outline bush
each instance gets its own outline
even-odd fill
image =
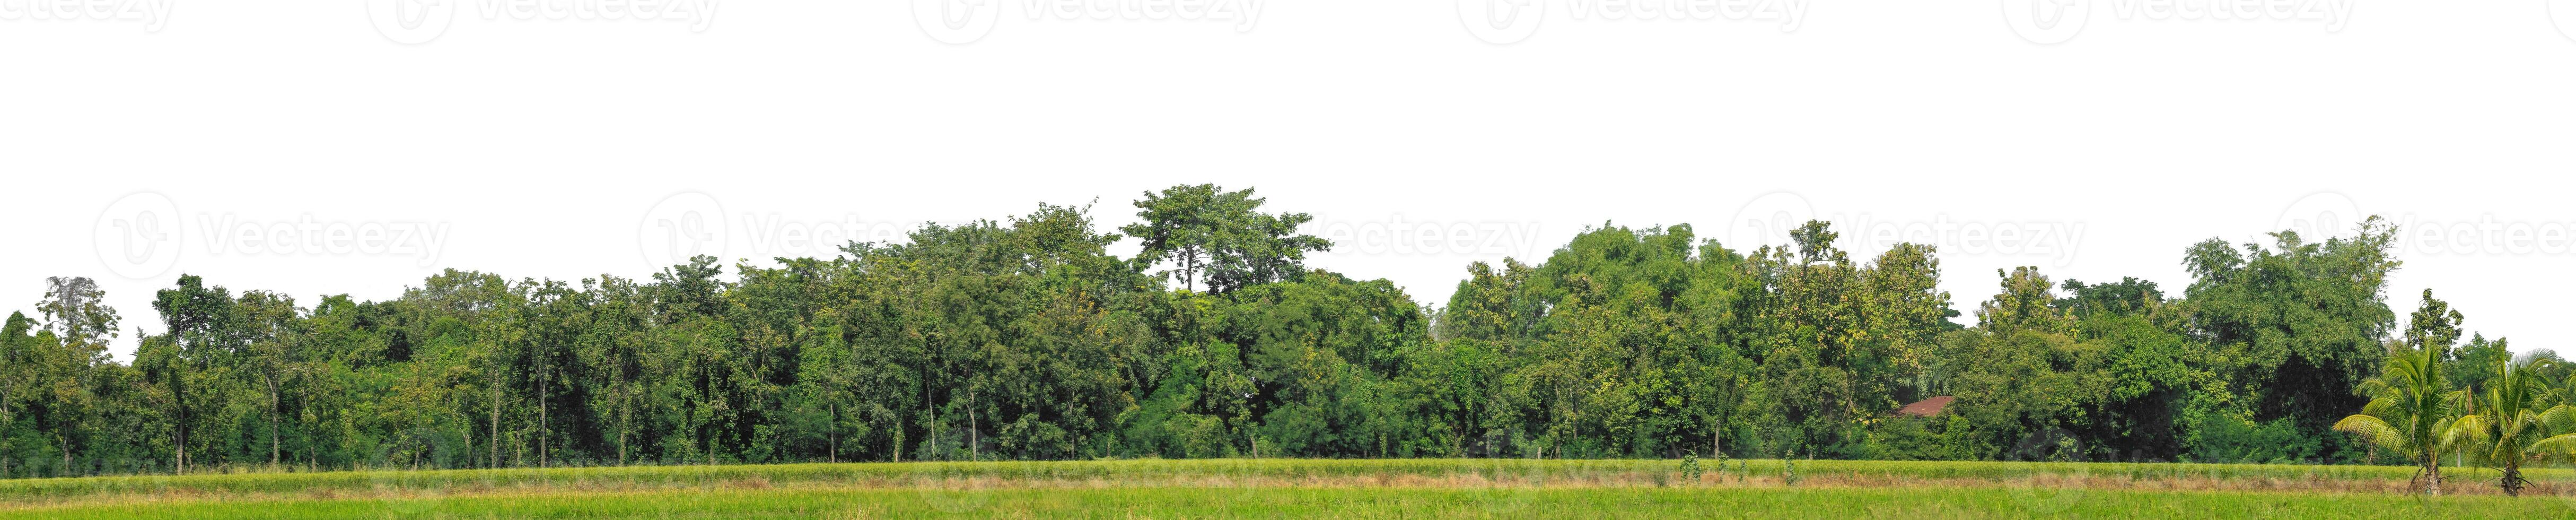
[[[2186,457],[2193,462],[2212,463],[2291,463],[2317,460],[2321,446],[2319,438],[2302,434],[2288,418],[2259,422],[2220,412],[2199,412],[2186,418],[2188,432],[2184,440]]]

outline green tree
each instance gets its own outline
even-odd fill
[[[2404,455],[2419,468],[2410,482],[2410,489],[2439,496],[2441,486],[2440,457],[2452,449],[2457,399],[2443,375],[2443,353],[2440,349],[2409,346],[2392,351],[2381,374],[2363,381],[2357,391],[2371,398],[2358,414],[2349,415],[2335,424],[2334,429],[2354,434],[2375,445]]]
[[[1168,260],[1176,263],[1182,290],[1196,289],[1203,275],[1209,292],[1219,293],[1254,284],[1271,282],[1302,274],[1305,253],[1330,249],[1331,242],[1314,236],[1295,234],[1296,228],[1312,220],[1312,216],[1301,213],[1262,214],[1258,211],[1267,199],[1254,197],[1252,188],[1228,192],[1212,184],[1173,186],[1158,193],[1148,192],[1135,205],[1143,222],[1123,227],[1120,231],[1143,240],[1143,249],[1135,260],[1148,266]]]
[[[260,417],[265,421],[269,466],[280,465],[283,449],[281,429],[282,388],[289,384],[287,380],[303,371],[305,366],[302,354],[303,329],[310,322],[290,297],[263,291],[245,291],[237,305],[246,345],[241,360],[263,395]]]
[[[2576,409],[2565,405],[2553,394],[2551,383],[2542,376],[2544,361],[2528,358],[2500,362],[2493,365],[2496,375],[2484,389],[2459,391],[2453,400],[2466,404],[2460,418],[2451,425],[2451,436],[2464,446],[2471,447],[2481,462],[2500,472],[2499,486],[2507,496],[2518,496],[2528,483],[2521,470],[2524,463],[2547,458],[2564,458],[2576,453],[2576,433],[2563,433],[2576,424]]]
[[[226,368],[246,346],[246,336],[240,326],[234,299],[224,287],[206,287],[200,277],[182,274],[175,288],[157,291],[153,307],[163,316],[167,341],[149,342],[137,351],[138,364],[147,365],[169,397],[166,407],[171,425],[174,469],[183,475],[192,461],[189,448],[200,447],[201,440],[192,436],[207,411],[221,409],[205,395],[192,392],[203,382],[220,382],[221,377],[199,377],[220,374],[217,368]]]
[[[37,323],[20,312],[12,312],[6,321],[5,328],[0,328],[0,479],[10,478],[10,463],[14,456],[14,439],[21,436],[17,429],[17,412],[20,408],[19,401],[25,399],[31,392],[36,375],[35,370],[40,365],[36,363],[35,340],[29,333]]]
[[[2394,327],[2395,315],[2384,302],[2387,276],[2401,264],[2390,255],[2397,228],[2386,220],[2373,216],[2357,226],[2354,235],[2309,243],[2293,231],[2274,232],[2271,247],[2246,243],[2241,250],[2213,238],[2189,248],[2183,263],[2194,279],[2183,305],[2191,316],[2183,330],[2191,339],[2225,350],[2241,349],[2241,354],[2226,358],[2241,361],[2223,369],[2248,398],[2255,420],[2288,419],[2303,437],[2323,440],[2325,455],[2355,461],[2362,451],[2342,437],[2322,435],[2337,419],[2366,404],[2349,390],[2381,369],[2388,350],[2382,344]]]
[[[2164,301],[2164,295],[2155,282],[2124,276],[2121,282],[2088,284],[2074,279],[2067,280],[2061,287],[2068,295],[2056,304],[2079,318],[2087,318],[2103,313],[2130,315],[2143,314]]]
[[[48,277],[46,283],[48,288],[43,300],[37,303],[38,312],[45,319],[45,326],[66,344],[86,353],[91,360],[105,361],[107,343],[119,335],[117,328],[121,320],[116,311],[104,303],[105,294],[92,279],[81,277]]]
[[[1839,236],[1820,220],[1793,231],[1794,246],[1764,246],[1747,263],[1749,275],[1765,289],[1749,300],[1751,352],[1762,361],[1767,388],[1781,409],[1771,413],[1794,438],[1779,439],[1780,447],[1815,446],[1847,453],[1859,451],[1857,431],[1898,405],[1899,382],[1923,370],[1939,335],[1948,328],[1950,294],[1938,290],[1939,264],[1932,247],[1899,243],[1869,264],[1858,264],[1832,244]]]

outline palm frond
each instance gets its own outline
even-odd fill
[[[2392,426],[2385,420],[2376,416],[2356,414],[2346,417],[2333,425],[2333,429],[2353,434],[2372,444],[2395,451],[2411,451],[2415,442],[2406,431]]]
[[[2549,437],[2533,443],[2524,449],[2532,459],[2546,459],[2554,457],[2563,459],[2568,458],[2576,458],[2576,433],[2568,433]]]

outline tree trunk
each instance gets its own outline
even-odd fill
[[[830,409],[827,426],[827,460],[832,463],[837,463],[837,403],[830,403]]]
[[[0,427],[5,427],[14,422],[14,414],[7,408],[8,396],[6,392],[0,392]],[[0,479],[8,479],[9,475],[8,456],[4,453],[0,453]],[[33,477],[33,468],[28,468],[29,477]]]
[[[187,435],[189,418],[183,396],[174,391],[174,401],[177,407],[175,415],[177,419],[173,429],[175,453],[174,459],[175,473],[185,475],[188,460],[187,449],[188,440]]]
[[[494,468],[500,467],[498,450],[501,438],[498,428],[500,417],[500,387],[497,383],[497,372],[495,372],[495,383],[492,387],[491,394],[489,442],[489,467]]]
[[[2524,488],[2525,482],[2521,475],[2518,461],[2508,461],[2503,469],[2503,475],[2500,483],[2505,495],[2518,497],[2520,491]]]
[[[2428,495],[2439,497],[2441,489],[2441,480],[2439,470],[2437,454],[2427,454],[2426,459],[2426,473],[2429,483],[2426,490]]]
[[[715,464],[716,457],[712,444],[712,426],[715,422],[714,414],[708,413],[705,422],[699,426],[703,449],[707,464],[711,466]],[[721,402],[719,397],[712,391],[712,382],[715,376],[711,370],[702,377],[701,397],[712,402]]]
[[[6,392],[0,392],[0,427],[4,427],[12,422],[12,418],[7,407],[8,400]],[[0,453],[0,480],[4,480],[9,478],[8,465],[8,458],[5,453]]]
[[[542,367],[538,377],[539,386],[536,402],[540,412],[540,423],[538,431],[540,468],[547,468],[550,454],[549,449],[550,437],[549,433],[547,387],[547,377]]]
[[[1195,275],[1198,270],[1200,254],[1195,247],[1182,249],[1181,254],[1183,266],[1183,289],[1192,291],[1195,287]]]
[[[268,391],[269,402],[267,408],[267,412],[269,427],[269,434],[271,438],[272,456],[270,463],[272,469],[280,464],[281,444],[279,436],[279,420],[277,416],[277,410],[280,405],[276,379],[275,375],[264,375],[263,379]]]
[[[312,385],[306,385],[304,398],[299,401],[298,420],[308,420],[313,401],[312,394]],[[303,456],[306,460],[307,472],[314,472],[318,469],[313,452],[314,448],[312,442],[307,442]]]
[[[618,370],[619,382],[617,388],[619,388],[617,400],[618,405],[619,437],[618,444],[620,465],[626,464],[628,457],[628,447],[632,423],[631,416],[631,396],[626,392],[627,385],[623,367]]]

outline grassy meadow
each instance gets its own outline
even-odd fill
[[[2477,518],[2563,518],[2576,516],[2576,474],[2559,468],[2535,471],[2535,488],[2520,498],[2499,496],[2478,469],[2455,468],[2444,498],[2425,499],[2403,493],[2410,468],[2381,466],[1849,461],[1707,461],[1697,480],[1684,477],[1677,461],[1462,459],[1404,460],[1264,460],[1222,459],[959,463],[889,463],[281,473],[0,480],[0,518],[804,518],[1023,517],[1178,518],[1250,516],[1576,518],[1615,517],[1887,518],[2162,517],[2318,518],[2392,514]]]

